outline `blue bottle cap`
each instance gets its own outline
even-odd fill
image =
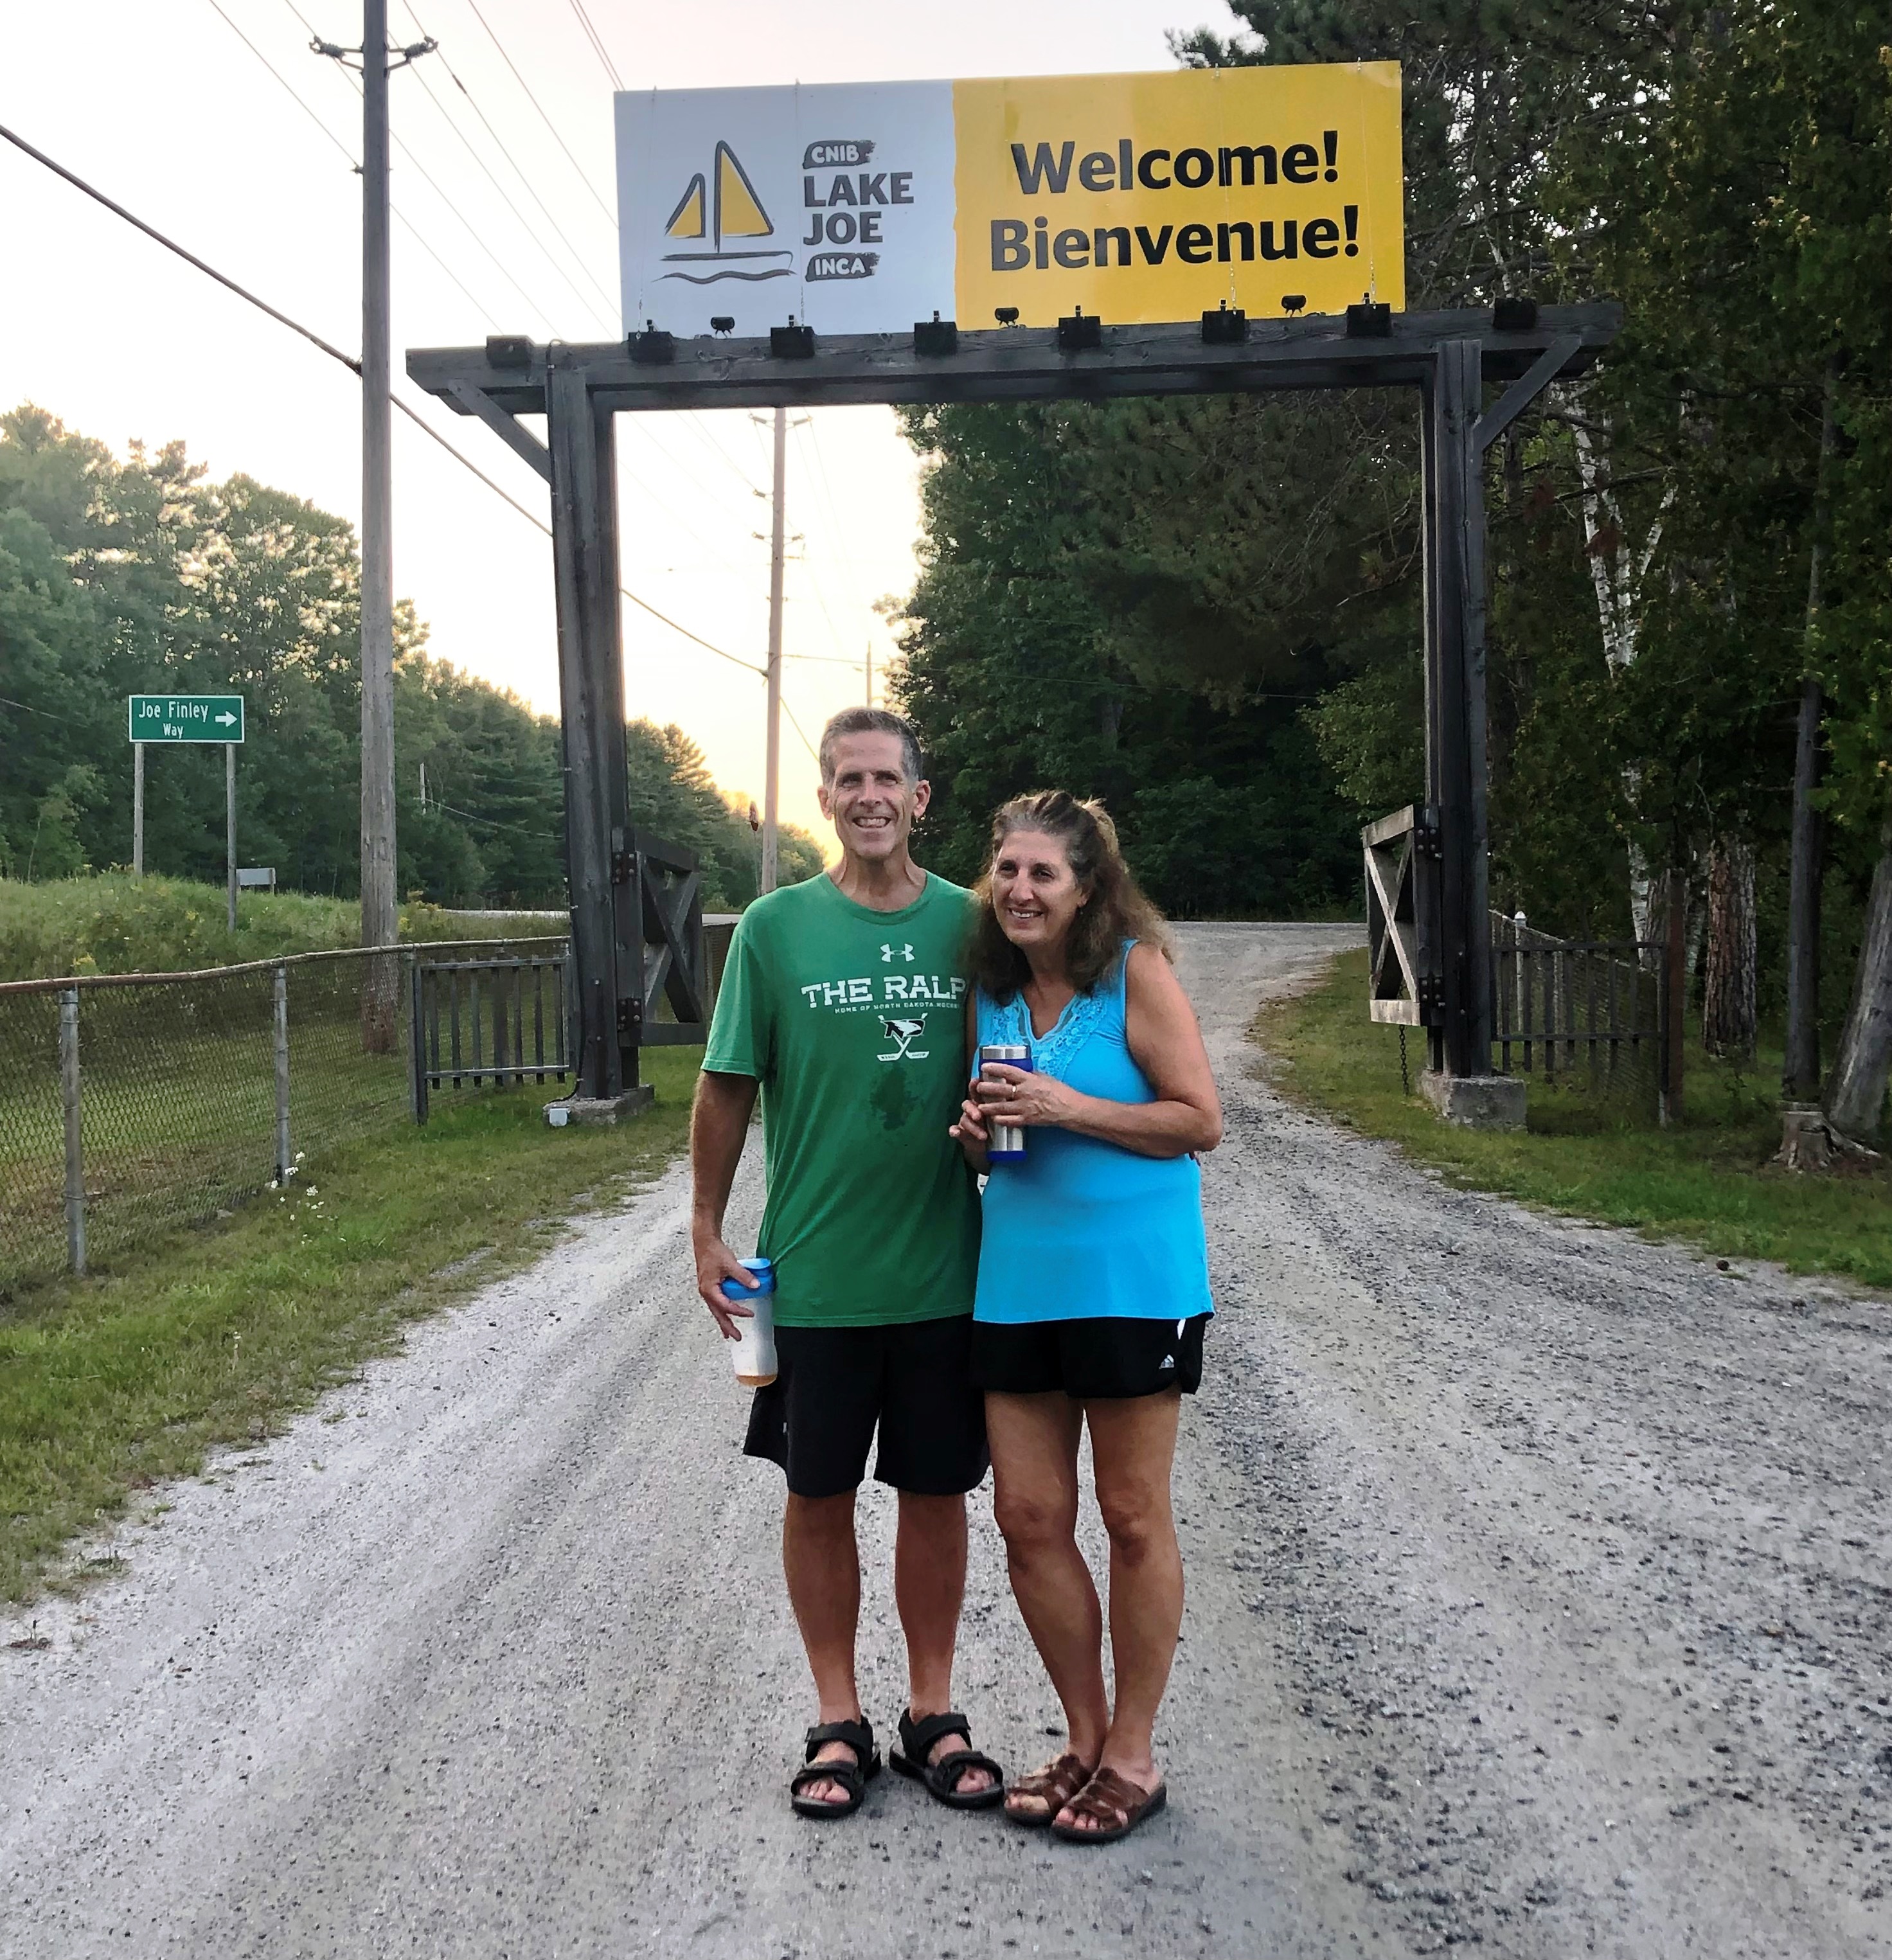
[[[772,1294],[776,1290],[773,1261],[763,1256],[741,1259],[739,1263],[756,1277],[760,1284],[753,1290],[734,1278],[725,1278],[721,1284],[721,1290],[727,1298],[737,1301],[754,1299],[757,1293]]]

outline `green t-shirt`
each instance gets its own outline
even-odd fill
[[[898,912],[873,911],[846,897],[825,873],[762,897],[745,912],[734,935],[702,1066],[707,1071],[755,1077],[761,1083],[768,1195],[758,1249],[776,1263],[776,1321],[787,1326],[863,1326],[924,1321],[972,1312],[977,1265],[979,1219],[975,1179],[951,1135],[967,1077],[965,1036],[966,954],[974,915],[970,893],[928,873],[922,896]]]

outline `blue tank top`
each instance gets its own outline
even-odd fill
[[[1197,1162],[1190,1156],[1158,1160],[1060,1128],[1029,1128],[1024,1160],[995,1165],[986,1185],[974,1318],[981,1321],[1015,1324],[1101,1316],[1178,1320],[1212,1312]],[[1035,1036],[1022,994],[1002,1005],[981,990],[976,995],[979,1043],[1019,1042],[1030,1050],[1032,1067],[1085,1095],[1124,1102],[1151,1102],[1155,1093],[1129,1049],[1125,1026],[1128,943],[1093,993],[1075,994],[1049,1032]]]

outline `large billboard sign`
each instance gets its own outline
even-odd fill
[[[1049,78],[639,92],[615,98],[625,325],[700,336],[722,317],[746,337],[794,319],[830,334],[903,332],[937,313],[969,327],[990,326],[1001,307],[1038,326],[1079,310],[1122,324],[1186,320],[1225,302],[1257,317],[1338,311],[1365,297],[1404,306],[1400,70],[1390,62]]]

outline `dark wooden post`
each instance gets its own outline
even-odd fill
[[[1679,1121],[1683,1113],[1685,1055],[1684,1011],[1687,996],[1686,924],[1687,882],[1684,873],[1674,869],[1667,878],[1662,996],[1662,1061],[1659,1117],[1664,1125]]]
[[[576,1037],[575,1096],[613,1103],[636,1083],[635,1029],[632,1024],[628,1082],[619,1030],[620,908],[613,880],[613,851],[628,832],[628,796],[618,603],[614,454],[611,418],[595,411],[581,365],[549,356],[546,403],[552,488],[564,768],[566,855],[572,929],[572,1016]]]
[[[619,1058],[617,1094],[642,1102],[649,1099],[640,1087],[639,1060],[645,1001],[642,872],[630,825],[623,648],[619,514],[616,469],[614,414],[593,406],[598,546],[591,573],[600,768],[606,797],[615,994],[610,1012]]]
[[[1481,404],[1481,342],[1470,338],[1444,342],[1424,396],[1422,425],[1425,515],[1427,800],[1438,810],[1441,834],[1440,923],[1442,1022],[1432,1029],[1431,1066],[1448,1077],[1489,1075],[1492,1017],[1486,784],[1484,529],[1482,448],[1475,435]]]

